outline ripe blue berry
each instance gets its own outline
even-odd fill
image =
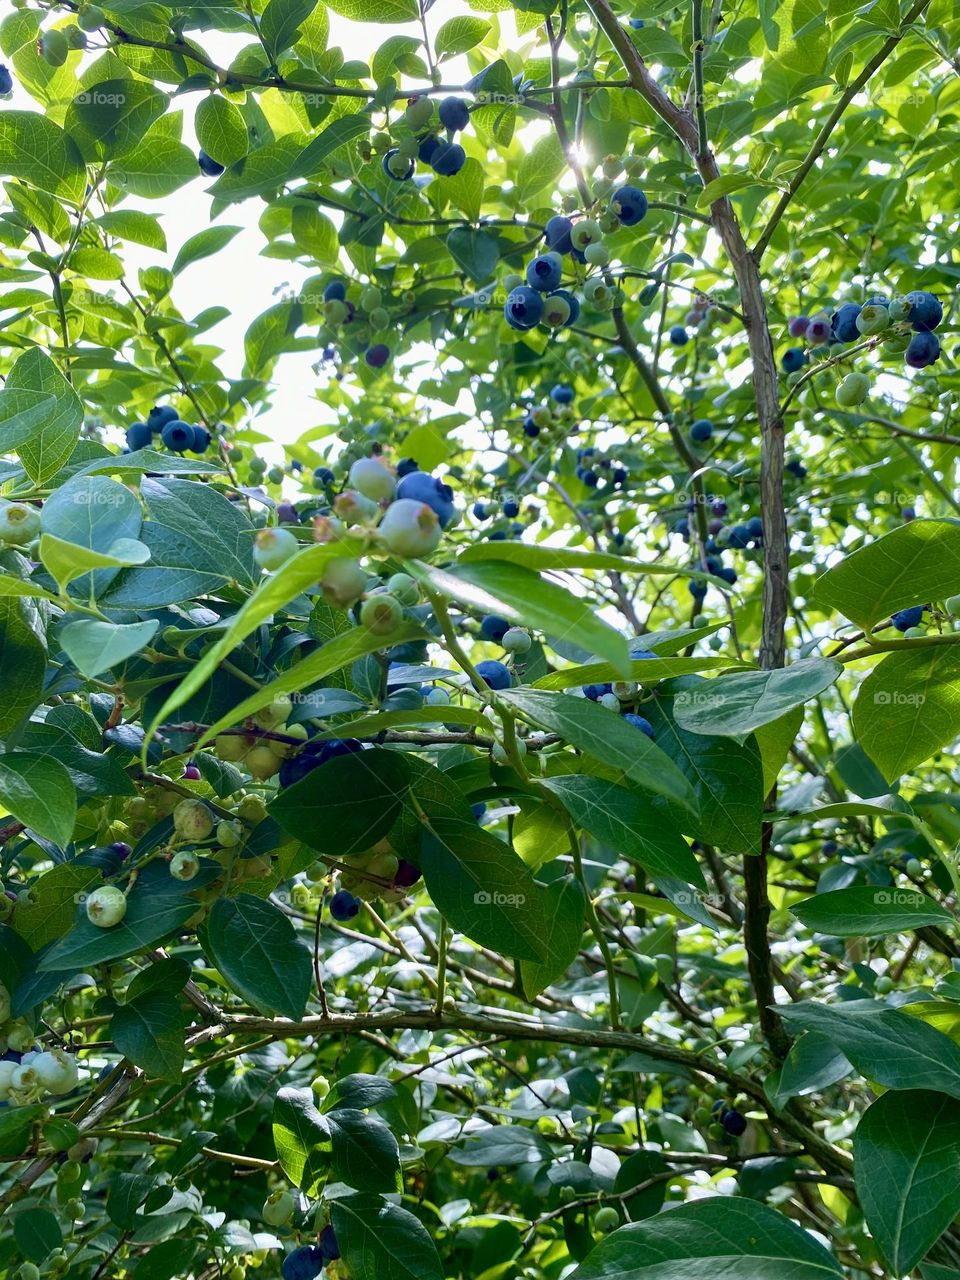
[[[914,334],[910,341],[905,353],[905,361],[910,367],[918,369],[925,368],[939,359],[941,349],[939,341],[934,333],[926,331],[919,331]]]
[[[418,882],[422,876],[420,868],[405,859],[401,859],[393,880],[396,887],[407,888]]]
[[[330,904],[330,912],[333,919],[343,922],[356,917],[359,912],[361,904],[360,900],[346,890],[341,889],[333,897]]]
[[[481,632],[484,638],[494,642],[499,643],[510,628],[509,621],[497,615],[486,615],[481,621]]]
[[[435,153],[443,144],[443,140],[436,135],[430,134],[423,138],[420,142],[418,150],[418,159],[425,164],[432,164],[432,159]]]
[[[346,287],[344,282],[340,280],[334,280],[327,284],[323,293],[323,302],[335,300],[342,301],[346,299]]]
[[[191,447],[194,438],[192,425],[176,420],[166,424],[161,430],[161,438],[164,446],[174,452],[182,453]]]
[[[442,100],[438,111],[440,122],[444,127],[452,132],[456,132],[465,128],[469,122],[469,110],[465,101],[459,97],[451,96]]]
[[[763,533],[763,526],[761,517],[755,516],[749,519],[746,526],[751,539],[757,539],[762,537]]]
[[[936,328],[941,322],[943,315],[943,308],[939,301],[933,294],[923,291],[914,291],[907,294],[905,300],[909,307],[908,318],[911,326],[915,332],[929,332]]]
[[[399,482],[396,489],[398,499],[411,499],[420,503],[424,503],[434,511],[440,523],[441,528],[446,528],[455,514],[454,496],[452,488],[439,479],[425,472],[415,471],[403,477]]]
[[[916,518],[916,510],[914,506],[909,505],[901,508],[901,516],[905,522],[910,522]]]
[[[684,326],[680,325],[674,325],[669,332],[669,339],[672,344],[676,346],[683,346],[688,342],[689,336]]]
[[[325,1260],[324,1254],[321,1248],[317,1246],[302,1246],[294,1250],[283,1259],[281,1270],[283,1280],[316,1280],[323,1268]]]
[[[488,519],[490,514],[487,509],[484,503],[478,501],[473,504],[472,512],[475,518],[481,521]]]
[[[804,337],[810,322],[808,316],[802,315],[790,319],[788,323],[788,332],[791,338],[800,338]]]
[[[832,336],[838,341],[846,343],[853,342],[859,339],[861,335],[856,322],[861,310],[860,304],[850,303],[845,303],[833,314],[831,322]],[[808,331],[808,337],[813,341],[818,340]],[[819,322],[815,321],[810,324],[810,330]]]
[[[419,470],[417,462],[412,458],[403,458],[398,463],[396,467],[396,473],[398,480],[401,479],[407,475]]]
[[[644,717],[634,713],[626,713],[623,718],[629,724],[640,730],[652,739],[654,736],[653,728],[649,721]]]
[[[510,670],[501,662],[494,660],[484,660],[477,664],[476,671],[488,686],[495,690],[503,690],[511,687],[512,679]]]
[[[589,684],[582,687],[582,691],[585,697],[592,701],[599,701],[604,695],[612,692],[612,683],[604,683],[602,684]]]
[[[513,328],[522,331],[531,329],[537,325],[542,317],[544,306],[543,300],[539,292],[528,286],[518,286],[509,293],[504,306],[504,314],[508,324]]]
[[[549,249],[564,254],[572,253],[572,244],[570,236],[573,225],[572,220],[559,214],[549,218],[544,230],[544,236]]]
[[[12,92],[13,86],[13,78],[8,68],[4,65],[0,64],[0,95],[5,95]]]
[[[369,367],[376,369],[382,368],[388,361],[390,356],[390,349],[384,344],[380,343],[372,346],[367,349],[364,357],[366,362]]]
[[[807,474],[807,469],[798,458],[792,458],[786,464],[785,469],[798,479],[803,479]]]
[[[630,185],[626,185],[614,192],[611,202],[613,210],[617,215],[621,223],[626,226],[634,226],[643,220],[648,210],[648,199],[640,189]]]
[[[150,411],[147,417],[146,424],[153,433],[159,432],[167,423],[178,420],[179,416],[176,410],[171,406],[165,406],[155,405]]]
[[[790,374],[801,369],[806,362],[806,354],[802,349],[796,348],[789,348],[784,353],[781,359],[781,368],[785,373]]]
[[[534,289],[540,292],[551,292],[559,286],[562,274],[562,267],[561,262],[556,254],[551,253],[535,257],[529,264],[526,271],[527,283]]]
[[[126,444],[131,451],[147,448],[152,444],[152,433],[148,425],[144,423],[133,423],[126,432]]]
[[[502,507],[503,515],[509,519],[514,519],[520,514],[520,506],[518,501],[513,498],[508,498],[503,501]]]
[[[557,403],[563,405],[568,405],[572,403],[575,397],[575,393],[573,388],[566,384],[555,384],[551,390],[550,397]]]
[[[316,487],[324,487],[333,484],[335,477],[333,471],[327,467],[321,466],[315,469],[312,476],[313,482]]]
[[[328,1224],[320,1233],[318,1247],[326,1261],[334,1261],[340,1258],[341,1254],[333,1226]]]
[[[893,626],[900,632],[904,632],[913,627],[917,626],[921,622],[924,606],[920,605],[893,613],[891,620]]]
[[[486,803],[481,801],[472,804],[471,807],[472,817],[479,823],[486,813],[487,809]]]
[[[460,144],[452,142],[441,142],[433,151],[430,163],[436,173],[441,176],[455,176],[463,167],[466,160],[466,153]]]
[[[197,159],[199,168],[204,175],[210,177],[216,177],[224,172],[224,166],[214,160],[201,148],[199,151]]]
[[[189,447],[191,452],[198,453],[204,453],[211,443],[211,436],[208,430],[201,426],[195,425],[192,427],[193,439]]]
[[[701,443],[708,441],[712,437],[713,431],[713,425],[711,421],[707,419],[701,419],[695,421],[692,425],[690,431],[690,437],[694,442]]]
[[[740,1112],[733,1108],[729,1108],[723,1112],[720,1121],[725,1131],[732,1136],[740,1136],[746,1131],[747,1125],[746,1119]]]
[[[745,549],[748,545],[752,536],[750,530],[747,525],[743,524],[734,525],[730,530],[728,540],[730,546],[737,549]]]
[[[291,786],[332,759],[363,750],[363,744],[355,739],[335,739],[321,742],[310,742],[296,755],[284,760],[279,771],[278,780],[281,787]]]
[[[823,841],[822,847],[822,851],[825,855],[830,856],[836,853],[839,847],[836,841],[831,839]]]

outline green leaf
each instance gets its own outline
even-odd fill
[[[47,669],[47,653],[42,631],[34,606],[16,595],[3,593],[0,597],[0,677],[5,691],[0,707],[0,732],[6,733],[16,728],[24,717],[32,711],[42,696]],[[8,584],[6,579],[0,579],[4,587]]]
[[[453,571],[414,565],[414,571],[433,588],[479,614],[495,613],[504,617],[513,624],[533,627],[593,653],[609,662],[623,679],[629,678],[630,664],[626,639],[596,615],[596,611],[588,602],[523,567],[505,563],[458,563]]]
[[[87,160],[104,159],[113,160],[139,146],[150,127],[169,107],[169,97],[143,80],[126,77],[87,86],[79,92],[67,110],[65,123],[69,133]]]
[[[761,1203],[741,1197],[718,1196],[674,1208],[643,1221],[620,1228],[592,1249],[587,1259],[571,1275],[570,1280],[713,1280],[725,1274],[737,1280],[770,1280],[774,1274],[794,1280],[838,1280],[843,1275],[840,1266],[812,1236],[783,1215]]]
[[[322,172],[324,162],[336,151],[370,132],[372,119],[365,111],[353,114],[341,116],[323,129],[294,159],[286,179],[309,177]],[[391,0],[379,0],[381,4]],[[365,17],[369,10],[365,10]]]
[[[445,21],[436,34],[434,41],[434,49],[439,61],[471,49],[481,42],[491,29],[491,23],[487,20],[470,16],[458,16]]]
[[[324,1111],[330,1131],[330,1169],[333,1179],[359,1191],[372,1192],[395,1192],[401,1190],[400,1161],[397,1140],[386,1124],[376,1116],[370,1116],[357,1109],[338,1108]]]
[[[214,256],[227,246],[242,229],[240,226],[224,225],[205,228],[187,239],[181,247],[171,268],[174,275],[178,274],[188,266],[207,257]]]
[[[918,519],[901,525],[897,529],[852,553],[818,579],[814,589],[815,600],[822,607],[835,608],[867,631],[896,611],[914,605],[942,599],[955,592],[960,581],[957,565],[960,560],[960,524],[949,520]]]
[[[544,779],[544,785],[556,794],[576,823],[619,854],[638,862],[654,877],[676,878],[688,884],[704,887],[705,882],[694,855],[677,827],[662,810],[651,807],[649,800],[604,779],[587,775],[565,775]]]
[[[332,1221],[343,1259],[353,1280],[443,1280],[444,1270],[434,1244],[424,1227],[410,1212],[377,1196],[359,1194],[339,1197],[331,1201]]]
[[[81,619],[70,623],[60,634],[61,644],[70,661],[86,676],[92,678],[123,662],[146,646],[161,626],[158,620],[120,625],[100,622],[93,619]]]
[[[18,902],[13,923],[16,931],[35,953],[67,931],[74,920],[78,898],[102,880],[99,869],[70,862],[56,865],[39,877],[31,884],[27,900]]]
[[[526,866],[511,847],[470,820],[433,814],[423,829],[420,866],[432,900],[453,927],[477,943],[519,960],[546,961],[548,952],[545,940],[545,907],[543,895]]]
[[[325,1184],[329,1172],[331,1136],[330,1127],[326,1119],[316,1108],[310,1089],[282,1088],[275,1097],[272,1118],[272,1134],[280,1165],[287,1177],[306,1194],[315,1197]]]
[[[40,558],[62,590],[75,579],[93,570],[101,568],[121,568],[144,564],[151,558],[150,549],[138,539],[118,538],[105,552],[65,541],[48,533],[43,533],[40,538],[39,549]]]
[[[826,1088],[849,1075],[852,1070],[851,1064],[830,1039],[818,1032],[806,1031],[794,1041],[781,1068],[765,1082],[767,1090],[777,1108],[781,1108],[791,1097],[799,1096]]]
[[[82,155],[72,138],[50,119],[36,112],[5,109],[0,113],[0,174],[13,176],[50,193],[75,202],[81,200],[86,182],[86,176]]]
[[[792,1027],[819,1032],[833,1041],[861,1074],[890,1089],[926,1088],[960,1098],[960,1048],[945,1035],[915,1018],[872,1001],[849,1001],[838,1007],[805,1001],[779,1007],[778,1012]]]
[[[384,26],[418,20],[419,15],[416,0],[336,0],[333,4],[328,2],[328,8],[344,17],[355,21],[372,22]]]
[[[647,686],[655,684],[662,680],[691,673],[729,668],[731,664],[727,659],[707,657],[668,657],[631,661],[628,679],[639,682]],[[623,678],[619,670],[606,663],[590,663],[554,671],[534,681],[530,688],[556,690],[578,687],[593,683],[606,683]]]
[[[460,268],[477,283],[481,283],[493,277],[500,256],[498,244],[488,232],[465,227],[456,227],[447,234],[446,245],[451,255]]]
[[[63,1236],[58,1219],[52,1211],[44,1207],[33,1207],[16,1213],[13,1219],[13,1235],[20,1250],[25,1258],[38,1262],[44,1262],[49,1254],[63,1245]]]
[[[893,782],[953,740],[960,731],[960,644],[912,649],[886,656],[860,686],[853,711],[853,724],[857,739],[888,782]]]
[[[912,931],[927,925],[953,925],[954,918],[951,913],[918,891],[870,886],[855,886],[820,894],[791,905],[790,910],[807,927],[818,932],[838,937],[875,936]]]
[[[639,789],[665,796],[687,808],[695,809],[696,801],[692,787],[679,769],[651,739],[616,713],[588,699],[531,688],[520,688],[502,692],[501,699],[523,718],[535,725],[558,735],[571,745],[619,771]]]
[[[269,805],[269,811],[285,830],[312,848],[324,853],[346,856],[368,849],[387,833],[398,816],[409,785],[409,772],[403,755],[380,748],[335,757],[293,785],[283,789]]]
[[[552,130],[547,132],[537,139],[521,159],[517,176],[518,195],[521,201],[528,202],[543,189],[553,185],[566,167],[566,161],[556,133]]]
[[[7,751],[0,759],[0,802],[18,821],[63,849],[72,841],[77,812],[76,790],[64,766],[57,760],[20,751]]]
[[[257,1008],[293,1019],[303,1016],[313,979],[310,953],[299,940],[289,918],[273,904],[249,894],[241,894],[234,898],[220,898],[215,902],[203,931],[203,947],[230,986]]]
[[[13,452],[32,437],[47,419],[56,405],[56,398],[38,391],[3,389],[0,393],[0,449],[5,453]]]
[[[919,1089],[888,1093],[873,1101],[860,1120],[854,1138],[854,1168],[857,1193],[870,1231],[893,1274],[908,1275],[960,1212],[960,1102],[943,1094]]]
[[[185,1054],[184,1039],[185,1019],[177,998],[166,990],[150,990],[139,995],[119,1008],[111,1020],[110,1034],[117,1048],[127,1058],[152,1076],[164,1078],[178,1078],[182,1070]]]
[[[520,967],[523,990],[528,1000],[533,1000],[555,981],[564,976],[578,955],[583,933],[586,901],[582,885],[571,876],[552,882],[544,888],[541,895],[544,913],[546,958],[541,962],[521,960]]]
[[[720,676],[695,688],[678,690],[673,701],[674,716],[683,730],[704,735],[743,737],[761,726],[769,724],[823,691],[835,682],[842,670],[841,664],[825,659],[807,659],[784,668],[769,671],[736,673]]]
[[[553,1151],[548,1142],[535,1130],[506,1123],[493,1126],[466,1137],[462,1144],[451,1149],[447,1157],[451,1163],[468,1167],[489,1168],[501,1167],[510,1168],[543,1164],[553,1160]]]
[[[50,358],[37,348],[19,357],[7,376],[6,390],[20,389],[54,399],[54,406],[48,410],[41,428],[16,448],[26,471],[35,484],[42,484],[56,474],[69,458],[78,440],[83,419],[83,406],[78,396]],[[0,136],[5,116],[12,113],[0,112]]]
[[[270,0],[264,9],[260,24],[260,35],[264,44],[274,59],[296,43],[302,26],[317,5],[318,0]]]
[[[94,220],[93,225],[100,227],[109,235],[165,253],[167,249],[166,236],[155,215],[148,214],[137,210],[119,209],[103,214]]]
[[[0,1157],[16,1157],[25,1153],[31,1141],[35,1124],[49,1113],[46,1105],[24,1105],[0,1110]]]

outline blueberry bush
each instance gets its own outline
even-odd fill
[[[10,0],[0,22],[0,1226],[0,1276],[25,1280],[522,1280],[960,1280],[960,801],[952,754],[960,732],[960,501],[957,496],[957,132],[960,19],[948,0],[710,2],[594,0]],[[242,353],[217,345],[224,301],[183,313],[183,282],[206,259],[242,271],[233,240],[251,233],[278,286],[268,310],[249,309]],[[276,407],[293,360],[311,371],[297,424]],[[190,233],[168,245],[172,210]]]

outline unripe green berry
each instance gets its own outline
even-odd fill
[[[126,914],[127,901],[122,891],[114,886],[102,886],[87,896],[85,907],[87,917],[90,922],[100,928],[109,928],[119,924]]]
[[[204,802],[198,799],[183,799],[175,808],[172,815],[174,830],[181,839],[192,841],[201,841],[209,838],[213,830],[214,820],[212,812]]]
[[[501,643],[505,651],[516,654],[526,654],[532,646],[532,640],[528,632],[521,628],[510,628],[504,633]]]
[[[616,1230],[620,1225],[620,1215],[615,1207],[607,1205],[598,1209],[594,1217],[594,1225],[596,1230],[604,1234],[608,1234]]]
[[[298,550],[298,543],[294,534],[287,529],[279,527],[261,529],[255,536],[253,555],[254,561],[263,569],[273,571],[278,569]]]
[[[199,871],[199,862],[195,854],[185,851],[179,851],[171,858],[170,869],[171,876],[179,881],[187,882],[195,878]]]
[[[360,613],[360,622],[375,635],[388,636],[397,630],[403,619],[403,606],[392,596],[383,593],[369,596],[363,603]]]

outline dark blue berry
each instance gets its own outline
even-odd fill
[[[410,499],[427,504],[438,517],[441,527],[445,528],[449,524],[455,513],[453,489],[438,478],[422,471],[413,471],[403,477],[397,485],[396,495],[398,499]]]
[[[626,226],[632,226],[642,221],[648,211],[648,199],[640,189],[630,185],[626,185],[615,191],[612,197],[612,206],[621,223]]]
[[[192,446],[194,428],[190,425],[178,420],[166,423],[161,432],[161,438],[165,447],[174,452],[182,453]]]
[[[911,339],[905,353],[905,361],[910,367],[920,369],[927,367],[939,358],[941,350],[939,340],[933,332],[921,331],[915,333]]]
[[[905,300],[909,305],[908,319],[915,332],[929,332],[936,328],[941,322],[943,315],[942,305],[934,295],[925,291],[914,291],[907,294]]]
[[[493,614],[484,616],[481,623],[481,632],[484,638],[496,643],[500,642],[511,625],[509,621],[502,617]]]
[[[494,660],[484,660],[477,664],[476,671],[488,686],[495,690],[504,690],[510,688],[512,684],[512,678],[510,670],[501,662]]]
[[[344,282],[340,280],[334,280],[327,284],[323,293],[323,298],[324,302],[339,300],[345,300],[346,296],[346,286]]]
[[[708,441],[712,437],[713,429],[713,425],[711,421],[707,419],[698,419],[692,425],[690,431],[690,437],[694,442],[701,443]]]
[[[199,168],[204,175],[210,177],[216,177],[224,172],[224,166],[214,160],[201,148],[199,151],[197,159]]]
[[[143,448],[148,448],[152,442],[152,433],[150,427],[145,423],[134,423],[126,430],[126,443],[132,452]]]
[[[652,739],[654,736],[653,728],[649,721],[644,717],[634,713],[626,713],[623,718],[628,723],[640,730]]]
[[[789,348],[784,353],[781,359],[781,367],[784,372],[788,374],[798,371],[806,362],[806,354],[801,348]]]
[[[441,142],[434,150],[431,157],[430,163],[435,172],[441,176],[455,176],[463,167],[466,160],[466,153],[460,144],[452,142]]]
[[[891,623],[898,631],[903,632],[920,624],[922,618],[924,606],[920,605],[892,613]]]
[[[573,248],[570,235],[573,225],[572,220],[561,215],[555,215],[548,220],[544,230],[544,236],[549,249],[562,254],[571,253]]]
[[[442,125],[453,133],[464,129],[469,123],[469,110],[466,102],[458,97],[452,96],[443,99],[439,106],[439,118]]]
[[[155,405],[150,411],[147,417],[146,424],[153,433],[159,432],[167,423],[178,420],[179,416],[176,410],[171,406],[163,406]]]
[[[852,303],[845,303],[832,315],[831,322],[833,336],[838,341],[846,343],[857,341],[861,336],[856,324],[861,308],[860,304]]]
[[[508,323],[512,328],[522,331],[531,329],[538,324],[543,314],[544,305],[540,292],[526,285],[514,288],[507,297],[504,307],[504,314]]]
[[[542,255],[533,259],[528,265],[526,272],[526,280],[530,287],[540,292],[550,292],[557,289],[561,281],[562,269],[560,262],[553,256]]]

